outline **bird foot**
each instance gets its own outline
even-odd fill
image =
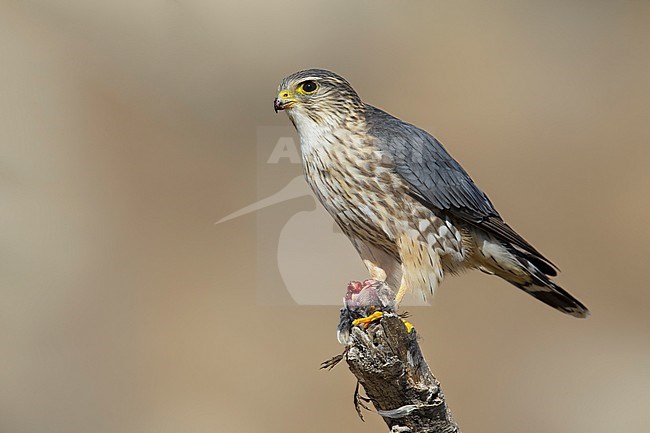
[[[353,326],[363,325],[364,329],[367,329],[371,323],[380,320],[383,316],[383,312],[379,311],[375,311],[375,312],[368,316],[356,319],[352,323]],[[406,328],[408,334],[415,328],[413,324],[402,318],[402,320]]]
[[[406,320],[404,319],[402,319],[403,322],[406,328],[408,334],[409,332],[409,335],[414,328],[414,325]]]
[[[352,322],[353,327],[354,326],[363,325],[364,329],[367,329],[368,327],[372,322],[377,321],[383,317],[383,312],[379,311],[375,311],[375,312],[368,316],[356,319]]]

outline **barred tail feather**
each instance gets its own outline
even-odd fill
[[[533,260],[538,258],[526,252],[522,252],[516,248],[511,248],[510,252],[523,269],[521,269],[526,277],[523,282],[520,278],[515,280],[504,278],[520,289],[546,304],[566,314],[579,318],[584,318],[588,317],[590,313],[588,308],[548,277],[557,275],[555,269],[551,268],[547,265],[547,261]]]
[[[589,309],[549,278],[557,274],[555,269],[549,261],[540,256],[536,256],[528,251],[523,251],[511,245],[500,242],[487,236],[480,245],[478,252],[481,257],[480,268],[493,273],[544,303],[562,312],[575,317],[584,318],[589,316]]]
[[[562,312],[578,318],[587,318],[590,314],[588,308],[562,288],[547,278],[535,278],[532,280],[538,280],[526,283],[512,282],[511,283],[525,292],[548,305]]]

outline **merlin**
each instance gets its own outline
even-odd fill
[[[555,309],[581,319],[590,315],[587,307],[550,279],[557,276],[557,267],[508,225],[504,221],[484,192],[480,190],[467,173],[434,136],[425,131],[364,102],[346,80],[333,72],[319,69],[308,69],[291,74],[280,82],[273,109],[286,111],[299,136],[305,178],[319,200],[356,248],[372,279],[383,281],[397,291],[395,298],[398,305],[406,293],[416,290],[425,295],[434,293],[446,274],[456,274],[469,269],[477,269],[503,279]]]

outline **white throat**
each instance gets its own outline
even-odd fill
[[[298,133],[300,139],[301,147],[303,154],[315,151],[327,145],[331,141],[331,137],[334,131],[339,128],[329,122],[317,122],[305,113],[293,108],[288,114],[294,125]]]

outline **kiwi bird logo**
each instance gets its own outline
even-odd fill
[[[278,272],[293,301],[300,305],[341,305],[341,289],[349,279],[365,274],[365,268],[347,238],[342,234],[329,215],[322,207],[316,205],[316,199],[300,174],[292,179],[278,191],[238,210],[220,219],[214,224],[223,224],[229,221],[301,198],[308,198],[309,204],[301,206],[298,211],[288,218],[280,230],[277,243],[276,257],[262,257],[261,260],[276,260]],[[414,297],[404,301],[405,305],[426,305],[423,300]]]

